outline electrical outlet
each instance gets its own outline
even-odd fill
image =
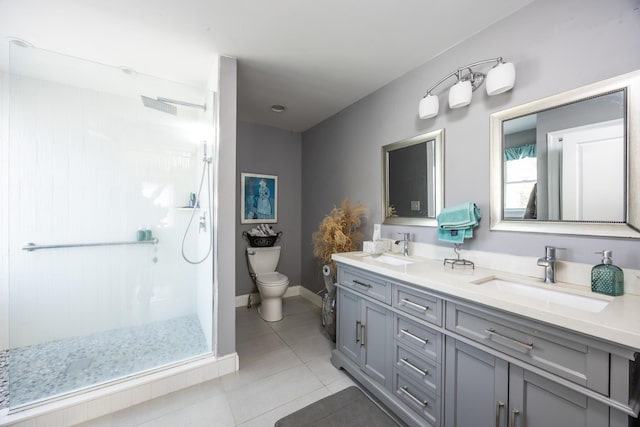
[[[411,211],[420,211],[420,201],[411,201]]]

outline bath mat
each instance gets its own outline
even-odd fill
[[[312,427],[329,426],[352,427],[395,427],[400,426],[372,401],[357,387],[353,386],[322,399],[279,420],[275,423],[275,427],[298,427],[305,426]]]

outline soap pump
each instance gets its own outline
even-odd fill
[[[621,296],[624,292],[624,275],[623,271],[612,263],[612,250],[604,250],[596,253],[597,254],[603,254],[602,263],[593,267],[591,275],[591,283],[592,291],[612,296]]]

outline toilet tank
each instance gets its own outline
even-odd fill
[[[247,248],[247,254],[251,271],[256,274],[275,272],[278,264],[281,247],[279,246],[275,246],[271,247],[251,247]]]

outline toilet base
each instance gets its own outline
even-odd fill
[[[260,306],[258,308],[258,313],[262,319],[268,322],[276,322],[282,320],[283,316],[282,311],[282,298],[270,298],[266,299],[263,299]]]

